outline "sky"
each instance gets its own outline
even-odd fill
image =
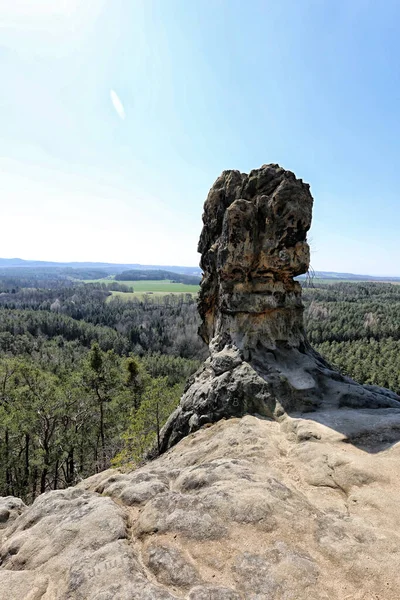
[[[92,261],[195,266],[199,260],[197,249],[203,203],[213,182],[225,168],[247,172],[266,163],[278,163],[310,184],[314,200],[313,224],[309,235],[312,269],[400,277],[399,213],[400,167],[400,5],[397,1],[337,0],[59,0],[0,0],[0,195],[2,208],[0,257],[61,261]]]

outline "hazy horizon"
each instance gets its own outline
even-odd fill
[[[5,0],[0,7],[1,30],[0,63],[5,83],[0,102],[0,187],[3,203],[3,227],[0,242],[0,256],[60,262],[85,261],[193,266],[198,264],[197,244],[202,224],[202,208],[209,189],[222,170],[233,168],[245,172],[267,163],[278,163],[310,184],[315,201],[312,229],[309,234],[313,270],[399,277],[400,251],[398,241],[399,201],[399,144],[400,114],[397,58],[400,47],[396,25],[400,18],[400,5],[390,0],[381,7],[367,0],[329,4],[308,0],[301,3],[228,0],[195,2],[152,0],[72,0],[56,3],[49,0]]]
[[[161,268],[174,267],[180,267],[200,269],[200,264],[183,264],[182,262],[176,263],[163,263],[155,261],[154,263],[141,263],[137,261],[129,261],[125,260],[123,261],[93,260],[78,259],[80,260],[66,260],[58,261],[51,259],[36,259],[38,258],[28,259],[17,256],[7,257],[1,255],[0,260],[21,260],[26,261],[51,263],[62,264],[74,263],[79,264],[85,264],[89,263],[96,264],[122,265],[156,266]],[[323,269],[313,269],[313,271],[327,273],[341,273],[351,275],[362,275],[383,278],[381,277],[396,278],[400,278],[400,274],[389,274],[385,273],[381,275],[377,273],[366,272],[362,273],[353,271],[343,271]]]

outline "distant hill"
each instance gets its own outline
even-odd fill
[[[197,267],[154,265],[143,265],[136,263],[127,263],[83,262],[57,262],[47,261],[25,260],[18,258],[14,258],[8,259],[4,258],[0,258],[0,274],[15,275],[20,275],[22,271],[34,269],[42,271],[45,270],[52,270],[56,273],[68,275],[72,277],[79,276],[79,271],[92,273],[95,279],[109,275],[115,275],[127,270],[163,270],[184,275],[201,277],[201,269]],[[81,278],[91,278],[85,276]]]
[[[393,282],[400,282],[400,277],[381,276],[365,275],[348,273],[334,272],[316,271],[311,274],[300,275],[297,279],[301,280],[309,278],[332,280],[364,281],[370,281]]]
[[[79,278],[80,274],[82,279],[99,278],[109,275],[116,275],[128,270],[141,271],[161,271],[191,276],[200,277],[202,272],[199,267],[195,267],[160,265],[144,265],[137,263],[117,263],[95,262],[60,262],[29,260],[17,258],[5,259],[7,258],[0,258],[0,275],[21,275],[24,269],[26,271],[33,269],[42,271],[47,270],[67,276]],[[312,276],[317,279],[359,281],[373,281],[400,282],[400,277],[388,277],[337,272],[315,271]],[[306,279],[307,275],[302,275],[297,278],[300,280]],[[91,276],[85,276],[89,272]]]

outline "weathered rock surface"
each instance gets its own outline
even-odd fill
[[[8,526],[25,510],[26,506],[21,499],[10,496],[5,497],[0,497],[0,542],[1,542],[3,531]]]
[[[339,409],[294,417],[284,416],[280,422],[248,416],[225,420],[190,435],[162,456],[131,473],[110,470],[87,479],[74,488],[42,494],[30,508],[9,499],[22,512],[4,528],[0,552],[0,600],[372,600],[398,600],[400,581],[400,512],[397,507],[400,488],[400,443],[394,444],[390,434],[400,430],[400,414],[396,411]],[[390,428],[384,426],[386,417],[391,421]],[[378,424],[372,435],[372,424]]]
[[[391,391],[371,386],[362,386],[336,372],[309,346],[304,329],[301,287],[294,277],[306,272],[309,266],[309,249],[306,238],[311,223],[313,199],[308,186],[290,172],[272,163],[246,174],[235,171],[224,171],[211,188],[204,206],[203,227],[198,248],[201,255],[201,264],[204,274],[201,286],[199,307],[202,323],[199,331],[205,342],[209,344],[210,356],[189,384],[178,408],[171,416],[162,433],[160,450],[164,451],[186,435],[207,423],[213,423],[224,417],[257,414],[278,419],[285,413],[321,410],[344,407],[363,408],[400,408],[400,398]]]

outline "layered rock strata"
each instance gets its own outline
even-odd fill
[[[210,348],[210,356],[188,385],[179,407],[171,416],[162,432],[161,447],[163,452],[189,433],[208,423],[213,423],[224,417],[241,416],[248,413],[280,419],[285,413],[346,407],[359,408],[400,408],[400,398],[391,391],[372,386],[362,386],[335,371],[310,347],[304,330],[301,284],[293,278],[308,271],[310,254],[306,236],[311,224],[313,200],[308,185],[278,165],[270,164],[246,174],[235,171],[224,171],[211,188],[204,206],[203,227],[198,247],[203,273],[198,310],[203,321],[198,332]]]

